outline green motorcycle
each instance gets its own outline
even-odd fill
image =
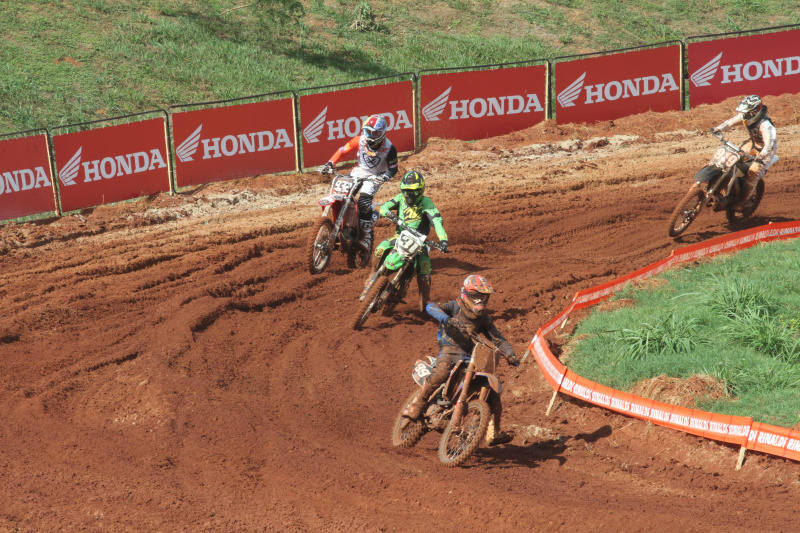
[[[382,309],[384,316],[389,316],[398,303],[402,301],[412,280],[415,276],[418,256],[425,250],[425,246],[433,247],[445,253],[446,249],[439,243],[429,240],[426,236],[397,218],[394,214],[388,213],[385,217],[396,225],[400,230],[393,247],[383,258],[379,266],[368,280],[359,300],[363,302],[351,323],[353,330],[360,330],[370,315]]]

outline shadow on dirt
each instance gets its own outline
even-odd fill
[[[563,439],[554,439],[546,441],[536,442],[524,445],[508,444],[504,446],[495,448],[480,448],[476,454],[477,462],[469,463],[462,468],[485,466],[491,467],[508,468],[516,466],[523,466],[535,469],[541,463],[553,460],[557,461],[559,465],[563,465],[568,460],[562,454],[569,448],[564,444]]]
[[[568,447],[566,444],[570,439],[587,443],[593,443],[601,439],[609,437],[612,433],[612,428],[608,425],[604,425],[591,433],[578,433],[572,437],[562,436],[556,439],[534,442],[523,445],[516,445],[512,443],[498,448],[481,448],[476,455],[482,459],[480,463],[473,466],[490,465],[488,466],[506,467],[515,465],[531,467],[537,467],[539,463],[551,460],[558,461],[559,465],[565,464],[567,460],[563,455]]]
[[[434,273],[436,269],[452,268],[459,269],[468,274],[482,271],[487,267],[471,263],[454,258],[448,257],[446,258],[442,257],[438,257],[433,260],[434,268]]]

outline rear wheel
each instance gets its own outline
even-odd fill
[[[418,394],[420,389],[416,389],[408,398],[399,411],[393,430],[392,437],[392,444],[397,447],[406,448],[411,448],[419,441],[424,434],[426,430],[424,422],[417,420],[413,420],[403,416],[402,414],[411,402],[415,399]]]
[[[439,458],[444,465],[450,467],[460,466],[477,450],[485,436],[488,428],[490,413],[489,405],[484,401],[477,399],[468,403],[458,428],[454,428],[451,421],[445,430],[439,445]]]
[[[352,243],[347,253],[347,264],[349,268],[366,268],[369,264],[372,251],[370,250],[366,250],[354,243]]]
[[[685,231],[701,211],[705,200],[705,192],[703,188],[696,185],[691,188],[678,205],[673,212],[669,220],[669,236],[675,238]]]
[[[332,221],[326,217],[321,217],[313,226],[313,232],[307,248],[308,252],[307,259],[308,269],[311,274],[318,274],[323,272],[327,267],[330,261],[333,247],[330,242],[333,226]]]
[[[741,213],[734,210],[733,206],[726,209],[726,217],[730,223],[736,223],[750,218],[757,208],[764,194],[765,189],[764,180],[760,179],[759,181],[752,199],[746,204],[744,209]]]
[[[371,314],[377,310],[377,303],[389,283],[389,277],[381,276],[373,285],[367,295],[351,323],[352,329],[359,331]]]

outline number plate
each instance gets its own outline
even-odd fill
[[[345,177],[338,177],[333,180],[331,190],[331,194],[347,195],[354,186],[354,182],[352,179]]]
[[[412,233],[404,230],[399,236],[396,243],[396,247],[401,254],[408,256],[415,254],[424,246],[424,238],[421,239]]]

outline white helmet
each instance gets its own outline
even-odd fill
[[[761,98],[757,95],[749,95],[741,100],[736,109],[736,111],[742,113],[745,123],[749,126],[753,124],[761,118],[766,113],[766,108],[763,104]]]

